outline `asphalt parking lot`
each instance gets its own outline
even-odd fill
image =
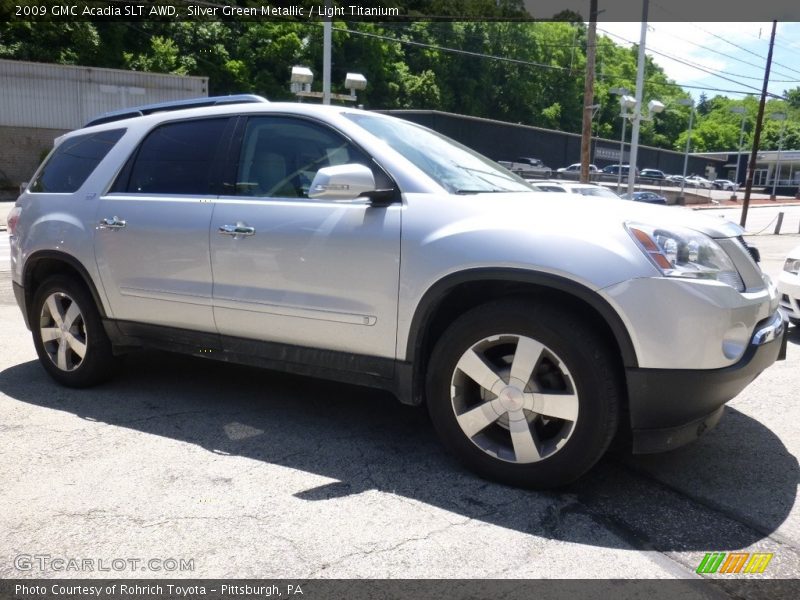
[[[707,552],[763,552],[775,554],[761,577],[789,579],[800,575],[800,511],[797,500],[800,444],[800,328],[791,330],[787,360],[772,366],[730,404],[719,426],[696,443],[668,454],[640,457],[608,456],[585,479],[559,492],[528,492],[482,481],[463,469],[441,449],[423,410],[399,405],[390,396],[371,390],[159,353],[129,355],[117,379],[95,389],[79,391],[58,387],[39,368],[30,337],[10,293],[7,264],[0,264],[0,449],[0,504],[11,509],[0,511],[0,578],[98,577],[100,565],[127,565],[110,573],[115,577],[282,578],[690,578]],[[798,235],[756,237],[768,273],[776,274],[788,249],[800,243]],[[93,570],[58,570],[53,559],[90,559]]]

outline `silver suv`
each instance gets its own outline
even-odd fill
[[[78,387],[96,384],[111,375],[118,356],[135,347],[157,348],[389,389],[406,404],[425,404],[445,446],[482,476],[521,486],[548,488],[572,482],[596,463],[619,431],[629,434],[634,452],[655,452],[685,444],[716,424],[726,403],[785,352],[785,328],[774,286],[756,264],[736,225],[683,211],[576,195],[542,193],[499,165],[428,129],[392,117],[339,107],[275,103],[242,97],[217,106],[156,106],[104,117],[60,138],[10,213],[12,284],[44,369],[60,384]]]

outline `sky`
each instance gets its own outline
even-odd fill
[[[647,52],[665,71],[668,77],[680,84],[697,100],[703,91],[710,98],[716,95],[725,95],[731,98],[741,98],[748,93],[760,95],[762,88],[772,22],[761,23],[663,22],[650,22],[648,26],[646,41]],[[769,88],[770,93],[782,95],[785,90],[800,86],[800,23],[785,23],[778,23]],[[598,25],[598,35],[606,35],[619,44],[628,45],[632,42],[638,43],[641,33],[641,23],[634,22],[614,23],[602,22],[602,15]],[[713,88],[731,91],[718,91]]]

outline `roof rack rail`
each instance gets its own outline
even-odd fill
[[[239,94],[226,96],[204,97],[166,102],[140,106],[105,113],[92,119],[83,126],[85,127],[161,112],[217,105],[245,103],[265,103],[269,101],[261,96],[250,94]]]

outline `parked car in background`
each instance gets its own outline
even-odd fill
[[[606,187],[600,185],[576,183],[560,180],[529,180],[531,186],[540,191],[556,192],[561,193],[571,193],[589,196],[619,199],[618,195]]]
[[[646,168],[641,170],[640,177],[653,179],[662,180],[666,179],[666,175],[663,171],[656,169]]]
[[[695,187],[701,187],[707,189],[711,189],[714,187],[711,181],[700,176],[694,175],[686,176],[685,180],[686,184]]]
[[[679,184],[683,181],[684,177],[681,175],[668,175],[665,180],[675,183]]]
[[[581,170],[581,163],[573,163],[567,167],[563,167],[556,170],[559,173],[579,173]],[[598,167],[593,164],[589,164],[589,173],[599,173],[600,171]]]
[[[793,250],[789,252],[778,280],[778,291],[780,295],[780,305],[786,312],[790,321],[796,325],[800,325],[800,246],[796,246]]]
[[[645,202],[651,204],[667,205],[667,199],[664,197],[654,192],[648,191],[638,191],[631,194],[625,194],[621,196],[624,199],[633,200],[639,202]]]
[[[543,177],[547,178],[552,176],[552,169],[544,164],[541,159],[530,157],[519,157],[511,161],[498,161],[500,165],[508,169],[523,178],[532,177]]]
[[[609,165],[603,168],[602,172],[608,174],[619,174],[621,167],[622,171],[622,174],[626,176],[629,174],[630,169],[630,165],[624,164],[626,165],[612,164],[614,165]],[[634,172],[639,175],[638,169]]]
[[[723,179],[715,179],[712,183],[713,187],[716,189],[735,191],[738,191],[739,185],[731,180]]]

